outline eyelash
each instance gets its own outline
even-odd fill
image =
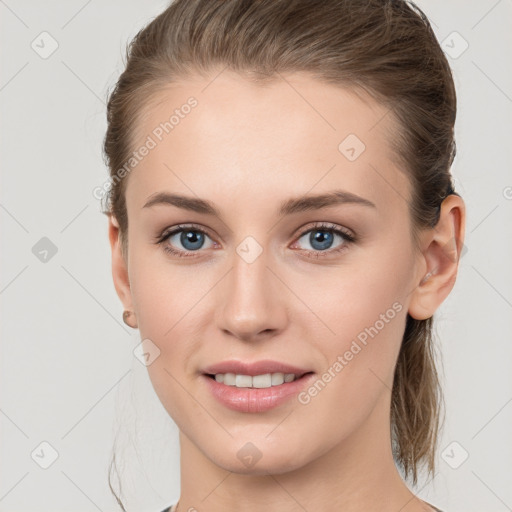
[[[321,222],[318,222],[301,233],[297,238],[298,240],[311,231],[322,231],[337,234],[344,238],[344,243],[337,248],[325,251],[305,250],[300,251],[317,258],[323,258],[325,254],[329,255],[347,250],[347,246],[357,241],[356,237],[347,231],[333,224]],[[184,231],[198,232],[203,234],[209,236],[207,232],[198,225],[190,224],[185,225],[178,225],[170,231],[165,231],[157,237],[156,244],[162,244],[171,236]],[[177,250],[168,245],[164,245],[162,249],[173,256],[184,257],[197,257],[196,253],[200,251],[189,251]]]

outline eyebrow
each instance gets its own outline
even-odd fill
[[[340,204],[357,204],[369,207],[376,208],[375,204],[369,200],[347,191],[341,190],[335,190],[328,193],[313,195],[307,195],[300,197],[288,199],[281,204],[279,211],[279,216],[284,216],[301,212],[316,210]],[[203,214],[221,217],[220,213],[212,203],[203,199],[163,192],[152,195],[142,208],[148,208],[156,205],[167,204],[183,209]]]

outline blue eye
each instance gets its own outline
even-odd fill
[[[314,229],[305,234],[301,238],[307,237],[307,241],[312,245],[314,250],[323,251],[329,249],[333,242],[335,235],[333,231]]]
[[[306,231],[300,236],[299,241],[304,237],[313,249],[305,249],[305,252],[317,258],[324,257],[323,253],[328,254],[336,253],[346,249],[348,245],[355,242],[356,240],[355,236],[343,229],[333,224],[317,223],[314,228]],[[341,244],[332,250],[331,247],[336,237],[341,238]]]
[[[208,235],[204,230],[191,226],[177,226],[174,230],[165,233],[157,243],[161,243],[168,241],[171,243],[164,244],[164,250],[172,254],[180,256],[188,256],[187,253],[196,252],[203,247],[205,239]],[[186,250],[176,249],[172,246],[179,242]],[[172,241],[173,237],[178,240]]]
[[[201,232],[188,230],[183,230],[173,235],[173,237],[179,235],[179,241],[183,246],[187,250],[193,251],[201,248],[204,243],[205,234]],[[169,240],[173,239],[170,235]]]
[[[311,245],[312,249],[302,249],[302,251],[316,258],[320,258],[330,254],[339,252],[348,248],[347,246],[356,241],[356,237],[346,230],[332,224],[320,223],[316,223],[313,227],[302,233],[298,240],[307,237],[307,242]],[[199,249],[204,248],[205,238],[210,238],[206,232],[198,226],[192,225],[180,225],[169,231],[167,231],[157,239],[157,244],[162,244],[165,251],[170,254],[181,257],[195,257],[195,253],[200,252]],[[336,237],[341,238],[341,244],[337,247],[333,249],[331,247]],[[184,249],[175,248],[179,243]]]

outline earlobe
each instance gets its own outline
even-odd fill
[[[460,258],[465,252],[464,240],[465,230],[465,203],[459,195],[451,194],[442,201],[439,220],[436,226],[425,233],[424,249],[421,254],[422,263],[419,267],[424,271],[426,265],[427,273],[417,277],[418,283],[412,294],[408,312],[415,319],[422,320],[430,318],[449,294],[455,284]]]
[[[133,310],[131,292],[128,274],[127,264],[122,253],[120,233],[119,228],[119,224],[116,218],[110,213],[109,218],[108,232],[112,255],[112,274],[115,288],[125,310]]]

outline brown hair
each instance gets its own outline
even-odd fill
[[[456,94],[450,67],[425,14],[414,3],[403,0],[176,0],[133,38],[127,50],[126,68],[110,94],[107,109],[108,127],[104,142],[104,153],[109,167],[112,186],[107,194],[108,204],[105,213],[114,215],[119,222],[122,245],[126,254],[128,221],[125,201],[126,177],[119,179],[117,173],[130,158],[141,116],[151,97],[171,82],[195,74],[207,74],[225,68],[237,71],[243,77],[262,83],[278,78],[278,73],[308,72],[321,81],[365,92],[387,107],[398,128],[389,141],[397,160],[406,171],[412,186],[410,209],[415,243],[420,229],[434,227],[439,219],[440,204],[447,195],[456,193],[452,184],[450,168],[456,153],[454,126],[456,115]],[[426,463],[430,475],[435,474],[435,457],[444,403],[437,371],[432,337],[433,319],[417,320],[408,315],[402,344],[396,367],[392,392],[391,423],[394,458],[407,479],[411,473],[416,485],[419,465]]]

